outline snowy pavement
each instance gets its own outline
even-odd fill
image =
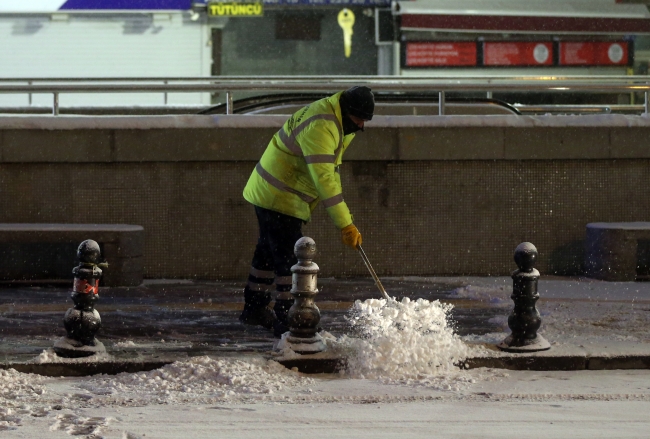
[[[96,308],[102,317],[102,328],[97,336],[116,357],[127,359],[157,355],[183,357],[207,354],[224,354],[252,351],[260,352],[270,349],[274,342],[273,336],[268,330],[241,325],[237,319],[243,305],[242,282],[200,282],[165,280],[154,280],[136,288],[101,288]],[[65,334],[62,321],[65,311],[72,305],[69,286],[15,286],[0,288],[0,362],[27,361],[53,345],[54,341]],[[401,297],[421,298],[449,302],[456,306],[452,312],[459,334],[480,334],[492,331],[499,326],[488,321],[504,311],[478,301],[452,297],[452,290],[463,284],[450,280],[432,282],[402,281],[396,279],[385,282],[391,294]],[[355,300],[362,300],[380,296],[371,279],[319,279],[320,292],[316,299],[322,315],[321,323],[325,329],[336,336],[342,335],[346,330],[345,316]]]
[[[456,311],[485,321],[457,336],[443,331],[433,337],[414,328],[412,336],[386,331],[355,348],[365,362],[355,370],[332,375],[306,375],[286,369],[264,356],[265,336],[257,334],[258,349],[230,350],[227,358],[215,351],[185,349],[185,360],[148,372],[75,378],[52,378],[0,370],[0,436],[11,438],[56,437],[154,438],[209,437],[247,438],[300,436],[321,437],[507,437],[646,438],[650,429],[650,370],[515,371],[485,368],[462,370],[448,366],[466,348],[470,355],[502,355],[489,347],[507,335],[507,316],[512,308],[510,278],[403,278],[385,280],[388,291],[415,291],[410,298],[442,299],[457,306]],[[587,353],[607,355],[650,352],[650,283],[609,283],[588,279],[541,279],[539,308],[543,319],[541,332],[553,345],[545,355],[580,349]],[[147,349],[193,342],[187,333],[162,343],[158,334],[129,336],[111,335],[111,345],[124,351],[135,350],[147,341]],[[373,285],[351,282],[339,291],[331,285],[330,301],[348,304],[350,299],[367,299]],[[440,308],[432,305],[410,310],[419,313],[416,318],[440,322]],[[5,311],[0,301],[0,320],[22,318],[16,311]],[[411,342],[418,346],[432,344],[425,349],[403,349]],[[6,340],[14,336],[0,338],[0,348],[6,345]],[[40,361],[50,361],[47,354],[40,354]],[[381,326],[381,319],[367,325]],[[399,315],[413,318],[411,311]],[[462,339],[467,347],[454,344]],[[373,352],[382,353],[379,359],[373,357]]]
[[[282,438],[306,435],[316,438],[349,437],[403,437],[514,438],[523,435],[533,438],[647,438],[650,424],[647,414],[650,407],[650,375],[649,371],[509,372],[490,370],[462,371],[462,377],[440,379],[439,385],[401,384],[385,384],[378,380],[352,379],[335,376],[316,376],[304,378],[293,377],[290,385],[274,393],[239,393],[227,398],[215,396],[202,401],[162,402],[154,398],[142,403],[109,403],[87,385],[94,379],[47,379],[39,384],[46,391],[37,398],[23,398],[19,408],[4,409],[8,429],[0,433],[3,438],[68,438],[72,437],[139,438],[218,438]]]

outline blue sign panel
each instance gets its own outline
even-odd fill
[[[67,0],[60,8],[60,10],[187,10],[191,9],[192,0]]]
[[[0,0],[0,13],[46,13],[60,11],[86,11],[93,10],[97,11],[108,10],[116,11],[133,10],[145,11],[168,10],[191,10],[193,4],[206,4],[205,0]],[[360,6],[370,7],[375,6],[390,6],[390,0],[260,0],[266,6],[339,6],[343,7]],[[249,3],[256,0],[222,0],[227,3],[242,1]]]

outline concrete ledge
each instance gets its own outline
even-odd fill
[[[311,358],[308,356],[304,356],[300,358],[282,359],[273,359],[287,368],[290,369],[296,368],[300,372],[309,374],[326,373],[336,373],[347,368],[347,358]]]
[[[280,115],[182,115],[172,116],[33,116],[16,116],[0,117],[0,130],[83,130],[140,129],[144,130],[153,129],[190,129],[205,128],[209,129],[222,128],[265,128],[280,127],[286,120],[288,116]]]
[[[628,356],[600,357],[590,357],[587,362],[587,369],[592,370],[604,370],[627,369],[650,369],[650,355],[632,355]]]
[[[638,239],[650,239],[650,222],[600,222],[598,223],[587,223],[586,228],[586,244],[584,265],[587,276],[608,281],[635,281],[638,263],[637,256]]]
[[[582,355],[542,356],[528,355],[517,356],[485,357],[468,358],[457,366],[462,369],[489,368],[512,370],[553,371],[607,370],[615,370],[650,369],[650,355],[631,355],[586,357]],[[175,358],[166,360],[118,361],[79,362],[69,363],[24,363],[16,362],[0,364],[0,369],[14,369],[20,372],[56,377],[60,376],[71,377],[104,374],[112,375],[124,372],[131,373],[153,370],[175,362]],[[331,373],[337,373],[347,368],[347,359],[343,357],[339,358],[311,357],[306,355],[298,358],[280,358],[266,357],[277,361],[289,369],[295,368],[300,372],[308,374]]]
[[[144,264],[144,230],[142,226],[123,224],[74,224],[38,223],[0,223],[0,244],[11,243],[23,244],[28,243],[40,244],[49,243],[67,243],[77,245],[87,239],[93,239],[102,246],[102,255],[109,264],[109,268],[104,271],[103,284],[107,286],[136,286],[142,283]],[[24,279],[38,279],[41,272],[25,262],[19,273],[7,273],[0,271],[0,277],[5,280]],[[38,261],[41,255],[37,247],[33,247],[27,261]],[[75,253],[69,255],[70,261],[69,270],[72,270]],[[52,269],[46,272],[56,272]]]
[[[503,357],[490,357],[468,358],[458,366],[463,369],[473,369],[482,367],[515,370],[555,371],[560,371],[583,370],[587,369],[587,359],[582,356],[531,356],[526,355],[518,357],[513,356]]]
[[[521,160],[650,158],[650,118],[641,116],[610,115],[562,116],[381,116],[377,115],[367,126],[366,132],[359,135],[345,157],[346,161],[363,160],[403,161],[420,160]],[[285,123],[287,115],[187,115],[181,116],[65,116],[0,117],[0,163],[79,163],[218,161],[258,161],[271,136]]]
[[[14,369],[19,372],[26,373],[31,373],[45,376],[58,377],[70,377],[87,376],[101,374],[113,375],[124,372],[131,373],[147,371],[157,369],[173,362],[174,361],[157,361],[147,360],[145,361],[131,361],[72,363],[12,363],[0,364],[0,369]]]
[[[576,354],[576,356],[538,357],[513,357],[471,358],[467,360],[460,366],[467,369],[472,369],[482,367],[515,370],[558,371],[591,370],[613,370],[650,369],[650,355],[625,355],[609,357],[584,357]]]
[[[280,127],[287,119],[289,115],[167,115],[161,116],[0,116],[0,130],[25,130],[38,129],[42,130],[117,129],[161,129],[174,128],[178,129],[189,128],[267,128]],[[462,116],[376,116],[367,124],[367,128],[422,128],[426,127],[449,128],[480,127],[516,127],[521,128],[562,127],[650,127],[650,117],[611,114],[607,115],[553,116],[478,115]]]

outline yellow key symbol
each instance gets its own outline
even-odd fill
[[[338,23],[343,30],[344,42],[345,54],[346,58],[349,58],[351,54],[353,27],[355,21],[355,17],[352,11],[346,8],[340,11],[338,15]]]

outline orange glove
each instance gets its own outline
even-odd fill
[[[359,231],[354,224],[350,224],[341,230],[342,236],[342,241],[344,244],[349,246],[356,250],[358,245],[362,245],[362,239],[361,235]]]

